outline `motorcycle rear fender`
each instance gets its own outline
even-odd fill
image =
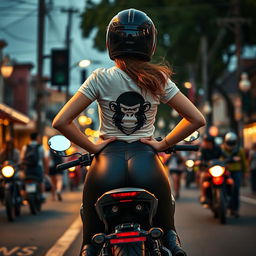
[[[98,199],[95,205],[96,210],[99,217],[104,223],[107,230],[108,225],[105,214],[104,213],[104,207],[113,204],[117,203],[118,204],[122,201],[117,198],[114,198],[110,195],[114,194],[123,193],[138,192],[138,195],[132,200],[136,200],[136,202],[142,201],[143,202],[149,202],[150,204],[150,209],[149,224],[152,225],[152,220],[154,216],[156,213],[158,203],[158,199],[155,196],[155,195],[146,190],[138,188],[120,188],[118,189],[112,190],[105,193]]]

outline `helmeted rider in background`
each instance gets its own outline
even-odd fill
[[[207,179],[208,175],[207,170],[208,165],[211,160],[215,160],[220,159],[222,155],[222,151],[220,147],[215,143],[215,138],[209,134],[208,133],[203,136],[203,139],[200,148],[199,161],[200,159],[200,169],[199,167],[200,176],[199,181],[200,179],[200,193],[201,193],[200,197],[200,201],[203,205],[207,206],[207,203],[206,188],[202,185],[204,180]]]
[[[94,71],[70,100],[62,109],[54,119],[53,126],[73,142],[91,153],[96,154],[93,160],[85,180],[83,202],[84,221],[83,226],[83,244],[80,256],[96,255],[95,248],[91,243],[92,236],[97,233],[104,232],[104,225],[98,218],[94,205],[98,197],[107,191],[122,187],[137,187],[145,189],[155,194],[158,199],[158,209],[153,221],[155,226],[162,228],[165,233],[163,239],[165,246],[171,250],[173,255],[186,255],[180,246],[179,240],[175,231],[174,220],[174,202],[172,198],[170,186],[165,170],[158,156],[157,151],[162,151],[179,142],[205,124],[205,119],[193,104],[184,96],[170,79],[171,71],[167,65],[152,64],[149,62],[155,51],[157,33],[153,22],[145,13],[135,9],[130,9],[119,12],[110,22],[107,29],[107,48],[111,59],[115,61],[115,66],[109,69],[101,68]],[[96,143],[91,142],[84,133],[79,130],[73,121],[79,114],[96,99],[100,109],[100,140]],[[183,118],[179,123],[161,142],[154,140],[154,124],[158,106],[162,102],[175,109]]]
[[[239,210],[240,202],[239,198],[240,194],[240,188],[243,176],[243,173],[247,173],[248,167],[245,152],[243,148],[239,146],[238,136],[233,132],[227,132],[224,138],[224,141],[222,145],[222,150],[224,159],[229,161],[228,162],[227,167],[231,174],[231,176],[234,181],[234,186],[232,191],[231,200],[230,211],[231,209],[231,215],[235,217],[239,217]]]

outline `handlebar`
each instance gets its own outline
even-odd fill
[[[170,153],[178,151],[198,151],[199,149],[199,145],[175,145],[171,147],[165,151],[163,152],[167,153]]]
[[[94,156],[95,155],[91,154],[87,153],[88,154],[84,154],[80,157],[78,159],[57,165],[56,168],[58,170],[62,170],[67,169],[71,167],[80,165],[83,166],[89,166],[91,163]],[[164,151],[166,154],[174,153],[177,151],[197,151],[199,150],[199,146],[197,145],[175,145],[171,147]]]
[[[68,163],[63,163],[56,166],[57,171],[58,170],[62,170],[67,169],[71,167],[79,165],[84,166],[89,166],[91,163],[94,155],[92,154],[86,153],[88,154],[83,154],[82,156],[75,160],[67,162]]]

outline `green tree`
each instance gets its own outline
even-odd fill
[[[95,30],[94,47],[102,52],[106,49],[105,36],[107,26],[112,17],[120,11],[129,8],[135,8],[146,12],[153,19],[158,31],[158,41],[157,50],[155,55],[153,61],[158,61],[160,57],[164,57],[172,66],[175,74],[173,78],[177,84],[181,84],[191,78],[192,72],[198,88],[202,87],[201,70],[202,65],[201,58],[201,48],[202,38],[206,38],[208,43],[209,65],[209,88],[211,93],[216,81],[226,69],[229,64],[231,58],[235,53],[235,47],[230,47],[235,44],[233,31],[217,23],[220,18],[227,18],[233,16],[234,5],[238,0],[169,0],[139,0],[141,1],[133,0],[103,0],[98,3],[88,1],[84,12],[82,16],[81,27],[84,38],[87,37]],[[255,43],[256,35],[256,26],[254,25],[256,20],[256,1],[252,0],[245,0],[240,1],[242,17],[249,18],[251,22],[251,26],[243,25],[243,31],[244,45],[251,45]]]

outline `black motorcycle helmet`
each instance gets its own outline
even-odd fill
[[[109,54],[110,58],[113,60],[118,57],[127,56],[138,58],[149,62],[155,51],[156,45],[156,30],[154,24],[150,18],[143,12],[135,9],[128,9],[120,12],[115,16],[112,19],[109,24],[107,29],[106,40],[107,47]]]
[[[231,147],[235,146],[237,144],[238,140],[238,139],[237,135],[233,132],[230,132],[226,133],[226,134],[224,138],[224,142],[227,143],[225,144]]]

